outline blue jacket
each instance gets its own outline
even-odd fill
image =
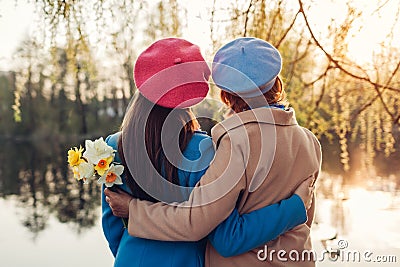
[[[102,192],[102,225],[104,234],[108,242],[111,251],[115,258],[114,267],[154,266],[185,267],[204,266],[204,257],[206,242],[210,241],[217,251],[225,257],[238,255],[255,248],[275,238],[286,231],[306,221],[307,217],[303,202],[299,196],[295,195],[278,203],[259,209],[247,214],[240,215],[236,209],[232,213],[226,220],[222,223],[206,238],[197,242],[170,242],[144,239],[130,236],[124,227],[120,218],[113,216],[110,206],[105,201],[105,196]],[[191,165],[183,164],[182,170],[178,170],[180,184],[191,187],[195,186],[205,172],[208,165],[214,157],[214,150],[211,138],[204,133],[196,132],[193,136],[183,154],[187,159],[191,161]],[[107,137],[106,142],[116,150],[120,132]],[[124,184],[120,186],[125,191],[130,192],[122,176]],[[120,162],[120,158],[116,152],[115,162]]]

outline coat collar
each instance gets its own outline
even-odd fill
[[[256,123],[276,125],[283,126],[289,126],[298,125],[295,115],[295,112],[293,108],[289,108],[288,110],[277,109],[273,108],[261,107],[234,114],[230,117],[219,123],[212,128],[211,133],[213,140],[218,140],[227,132],[242,125],[249,123]]]

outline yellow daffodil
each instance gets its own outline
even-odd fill
[[[104,159],[100,159],[95,167],[95,171],[96,170],[98,175],[103,176],[106,171],[110,168],[110,164],[112,163],[113,159],[112,155],[111,157],[106,158]]]
[[[82,157],[83,148],[81,147],[78,149],[77,147],[73,147],[75,148],[69,150],[68,153],[68,162],[71,167],[77,166],[83,162],[85,162],[85,161]]]

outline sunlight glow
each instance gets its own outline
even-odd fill
[[[345,20],[347,12],[348,3],[358,11],[362,12],[361,16],[355,19],[353,23],[347,39],[347,55],[351,60],[355,60],[360,65],[366,64],[372,60],[374,53],[379,53],[380,47],[383,44],[400,48],[400,44],[395,36],[400,37],[400,24],[397,20],[397,25],[393,26],[396,21],[396,12],[400,4],[400,0],[384,1],[374,1],[354,0],[350,1],[334,0],[328,1],[315,1],[311,8],[310,19],[313,23],[313,27],[320,33],[320,38],[324,38],[329,39],[329,33],[325,30],[332,26],[339,26]],[[377,9],[378,7],[381,7],[378,12]]]

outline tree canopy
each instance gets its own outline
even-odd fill
[[[35,0],[34,4],[38,20],[36,30],[21,46],[16,55],[24,60],[14,74],[15,86],[13,109],[16,120],[23,120],[25,132],[57,129],[58,133],[75,131],[84,134],[97,127],[117,127],[119,121],[109,124],[100,118],[104,114],[120,118],[135,90],[133,68],[136,57],[144,47],[159,38],[170,36],[196,36],[195,40],[202,40],[201,47],[209,59],[219,46],[236,37],[243,36],[253,36],[267,40],[279,49],[284,60],[282,76],[291,105],[295,108],[298,120],[302,126],[311,129],[325,144],[339,147],[340,166],[346,171],[350,169],[353,151],[363,150],[362,165],[366,168],[379,156],[393,157],[399,149],[398,141],[400,134],[400,49],[398,43],[399,37],[400,1],[393,0],[368,1],[368,8],[358,1],[342,1],[341,18],[332,17],[324,27],[316,19],[318,0],[270,1],[263,0],[205,1],[201,5],[192,1],[164,0],[153,1],[81,0]],[[386,17],[385,36],[374,50],[371,60],[360,62],[351,55],[349,46],[371,17]],[[200,21],[203,31],[193,26]],[[51,108],[54,112],[46,112],[46,108]],[[216,97],[216,89],[211,94]]]

